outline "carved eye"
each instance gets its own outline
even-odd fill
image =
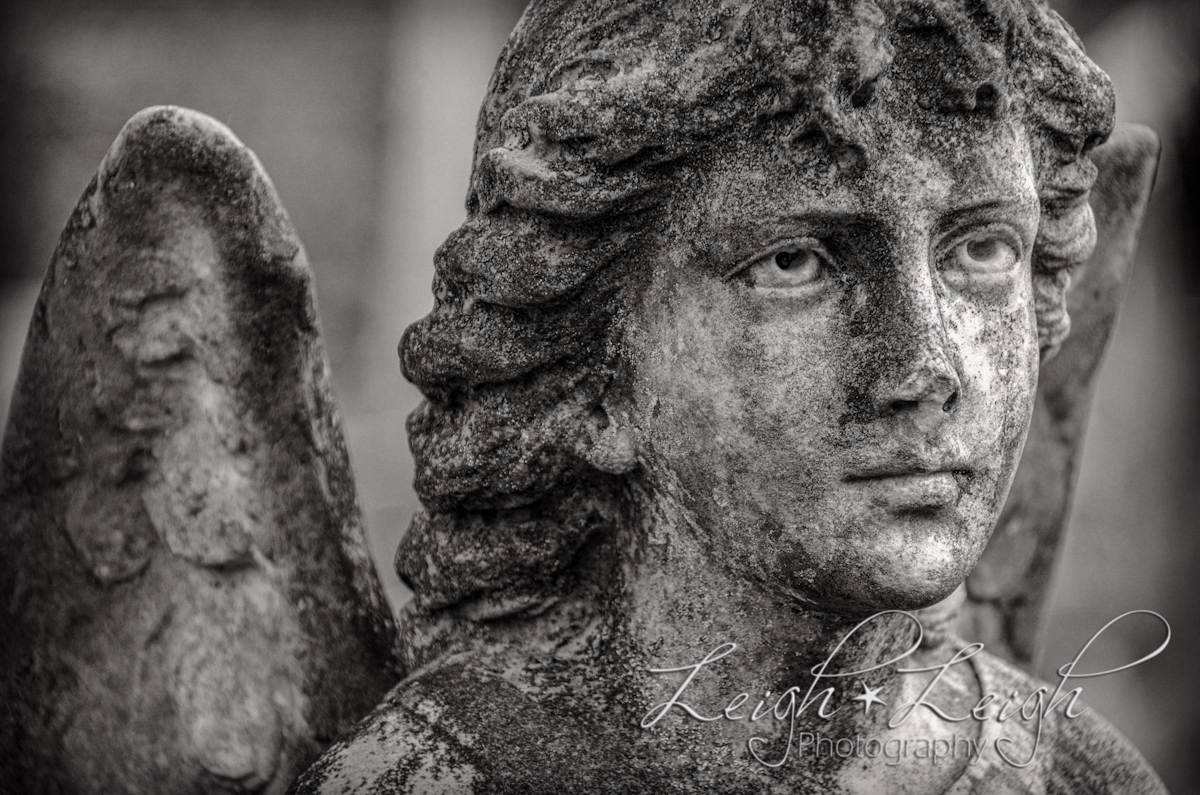
[[[753,287],[784,290],[810,288],[821,283],[827,274],[829,258],[823,247],[816,241],[805,240],[774,248],[767,253],[757,256],[738,269]]]
[[[1002,235],[989,231],[975,234],[958,242],[953,249],[953,262],[949,265],[968,274],[985,276],[1007,274],[1019,261],[1018,249]]]

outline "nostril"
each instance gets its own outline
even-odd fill
[[[939,395],[931,394],[924,398],[916,400],[908,399],[895,399],[886,404],[886,414],[893,415],[915,413],[923,414],[930,411],[936,411],[939,406],[942,413],[950,413],[955,410],[960,396],[959,390],[954,390],[943,402],[938,402]]]

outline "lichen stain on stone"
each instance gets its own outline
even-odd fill
[[[157,453],[162,474],[143,490],[143,502],[156,530],[172,552],[201,565],[222,566],[249,562],[254,522],[251,518],[257,500],[249,474],[250,462],[228,454],[223,437],[204,416],[195,419],[192,424],[175,432]]]
[[[131,489],[114,490],[111,483],[87,483],[72,491],[63,518],[65,529],[75,549],[91,572],[101,584],[108,586],[138,576],[149,562],[155,540],[152,526],[140,503],[131,493]]]

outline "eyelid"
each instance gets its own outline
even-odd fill
[[[782,240],[762,249],[727,269],[721,278],[725,280],[731,279],[750,267],[779,253],[791,249],[807,249],[812,251],[827,264],[833,263],[832,257],[824,245],[818,239],[811,237],[800,237]]]
[[[936,260],[940,262],[943,257],[954,250],[958,245],[970,239],[992,233],[994,237],[1002,239],[1012,247],[1016,253],[1018,262],[1023,261],[1026,247],[1025,243],[1018,231],[1007,224],[995,222],[984,222],[955,230],[947,234],[938,244]]]

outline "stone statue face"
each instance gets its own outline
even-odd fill
[[[635,440],[657,494],[692,513],[692,526],[713,558],[775,591],[823,609],[855,611],[924,606],[953,591],[976,562],[997,519],[1020,454],[1032,409],[1040,354],[1031,289],[1030,255],[1040,218],[1033,163],[1024,131],[1014,124],[963,125],[919,119],[885,104],[879,123],[893,130],[883,148],[856,162],[825,147],[785,145],[764,135],[740,142],[725,156],[694,167],[680,185],[656,243],[660,262],[626,338],[636,373],[631,397]]]
[[[437,252],[434,312],[408,329],[401,347],[403,371],[429,398],[408,423],[422,504],[397,553],[397,570],[418,595],[414,615],[471,603],[476,615],[512,614],[562,596],[552,578],[578,568],[582,545],[628,540],[621,530],[650,497],[646,521],[698,537],[684,551],[692,564],[725,566],[732,575],[817,610],[866,611],[931,604],[957,586],[978,559],[1003,505],[1030,418],[1039,356],[1054,351],[1067,334],[1066,274],[1091,253],[1096,233],[1087,197],[1096,173],[1087,153],[1110,132],[1113,110],[1112,87],[1056,16],[1038,2],[905,3],[761,1],[752,3],[573,0],[532,3],[501,57],[479,120],[467,221]]]

